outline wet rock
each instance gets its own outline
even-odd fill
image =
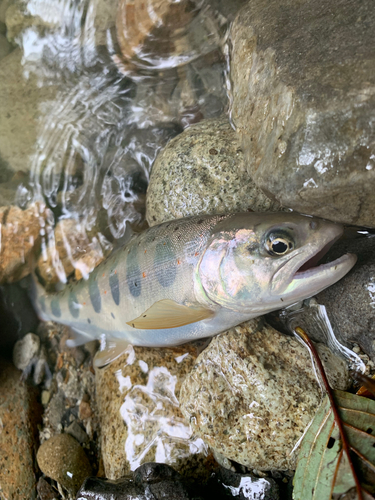
[[[1,424],[0,441],[0,489],[2,497],[9,499],[31,500],[36,498],[36,478],[35,457],[37,442],[37,428],[40,418],[40,408],[37,402],[37,392],[21,380],[21,372],[8,363],[0,361],[0,420]]]
[[[194,437],[179,408],[178,398],[182,381],[192,367],[198,353],[197,346],[188,344],[182,347],[159,349],[136,347],[129,347],[126,352],[107,367],[96,371],[96,392],[102,437],[101,446],[106,478],[117,479],[127,475],[143,463],[151,461],[163,462],[171,465],[182,474],[197,477],[207,477],[214,461],[201,440]]]
[[[375,236],[367,239],[364,238],[343,242],[331,250],[327,257],[331,261],[348,252],[355,253],[358,257],[357,263],[351,272],[336,284],[320,293],[316,298],[317,302],[326,306],[328,315],[333,325],[335,333],[344,344],[350,347],[355,343],[359,344],[363,351],[375,361],[375,324],[374,320],[375,306]]]
[[[157,69],[164,70],[177,67],[195,59],[199,56],[217,50],[220,45],[219,26],[212,11],[206,6],[202,10],[201,5],[193,0],[182,0],[178,2],[171,0],[146,0],[142,3],[136,3],[131,0],[119,0],[116,21],[116,29],[117,39],[120,49],[119,59],[123,62],[125,72],[134,68],[145,69]]]
[[[38,336],[32,333],[28,333],[24,338],[16,342],[13,351],[13,362],[16,367],[21,370],[25,370],[28,366],[33,358],[39,353],[40,347],[40,340]]]
[[[12,48],[11,44],[8,41],[4,35],[0,34],[0,60],[4,58],[11,52]]]
[[[8,178],[1,180],[4,182],[10,179],[17,171],[28,172],[33,158],[36,153],[36,144],[39,122],[52,111],[54,104],[54,98],[56,94],[56,86],[50,85],[39,87],[35,78],[31,73],[28,79],[25,78],[21,62],[22,54],[20,49],[16,49],[0,62],[0,163],[2,174],[8,172]]]
[[[85,478],[92,474],[92,469],[83,449],[75,439],[70,434],[58,434],[43,443],[39,449],[37,455],[37,461],[40,468],[44,474],[60,483],[65,489],[74,494],[76,494],[83,482]]]
[[[77,495],[76,500],[94,499],[97,500],[109,500],[115,498],[118,500],[125,500],[131,498],[139,500],[189,500],[193,498],[196,500],[201,500],[196,494],[192,496],[187,487],[186,482],[182,479],[181,475],[169,466],[165,464],[151,463],[146,463],[135,470],[132,477],[123,478],[116,481],[107,480],[91,477],[85,481]]]
[[[291,1],[286,4],[274,0],[265,4],[264,0],[254,0],[241,10],[232,26],[231,76],[233,84],[233,99],[232,118],[240,137],[249,174],[257,186],[273,196],[283,205],[304,213],[325,217],[331,220],[373,227],[375,218],[375,200],[373,193],[375,182],[375,122],[374,118],[375,100],[375,43],[373,35],[375,27],[375,13],[371,0],[342,0],[331,4],[323,0]]]
[[[212,477],[208,484],[210,494],[210,498],[225,497],[229,496],[233,499],[240,500],[254,500],[258,499],[267,500],[279,500],[279,489],[276,481],[271,478],[261,478],[249,473],[243,474],[233,472],[224,468],[220,468]]]
[[[293,338],[283,335],[256,318],[215,337],[198,358],[193,369],[186,378],[181,388],[180,399],[181,410],[190,423],[195,434],[201,438],[218,453],[245,466],[259,470],[286,470],[295,468],[296,454],[292,452],[301,436],[312,419],[322,399],[321,391],[315,376],[308,351]],[[340,378],[350,382],[341,362],[337,357],[332,376],[327,365],[330,384]]]
[[[1,243],[0,276],[0,283],[10,283],[16,281],[30,273],[30,259],[34,248],[40,242],[41,236],[41,232],[45,225],[45,220],[49,215],[50,211],[41,204],[34,204],[27,209],[23,210],[15,206],[7,207],[0,207],[0,221],[1,225],[0,230]]]
[[[266,211],[279,209],[279,205],[268,198],[254,185],[250,182],[245,166],[243,155],[236,134],[225,117],[219,119],[205,120],[189,128],[168,143],[164,150],[160,152],[154,164],[147,193],[146,204],[146,217],[150,226],[175,218],[179,218],[201,213],[210,214],[251,209],[255,211]]]
[[[53,236],[49,238],[49,245],[47,251],[41,254],[38,261],[37,266],[39,272],[41,276],[47,284],[57,283],[64,280],[75,271],[76,280],[87,276],[110,252],[112,245],[104,239],[96,236],[89,237],[83,225],[72,219],[62,219],[56,225]],[[105,244],[101,244],[103,239]]]

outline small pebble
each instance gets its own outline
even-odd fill
[[[57,498],[57,493],[51,485],[42,477],[40,477],[37,484],[37,490],[40,500],[53,500]]]
[[[87,434],[81,427],[78,423],[77,421],[73,421],[65,430],[65,432],[71,435],[78,441],[82,444],[88,441],[89,439],[88,435]]]
[[[41,402],[43,406],[45,406],[49,403],[51,395],[50,391],[44,390],[41,394]]]
[[[16,367],[21,370],[25,370],[29,365],[32,359],[38,354],[40,347],[40,340],[38,336],[32,333],[27,333],[24,338],[16,342],[13,351],[13,362]]]
[[[79,418],[82,420],[86,419],[90,417],[91,417],[92,413],[91,407],[89,402],[83,401],[80,403],[79,410]]]
[[[55,480],[71,493],[76,494],[81,485],[86,477],[92,475],[92,469],[83,449],[77,441],[70,434],[58,434],[42,444],[39,449],[37,455],[37,462],[42,472],[47,476]]]

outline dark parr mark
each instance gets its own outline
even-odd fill
[[[90,279],[89,280],[89,294],[91,302],[95,312],[98,313],[101,311],[101,298],[98,283],[96,279],[95,279],[97,275],[97,274]]]
[[[90,325],[91,324],[91,320],[88,318],[87,317],[87,321]]]
[[[155,257],[154,261],[155,271],[156,276],[161,286],[166,287],[164,288],[171,286],[175,280],[177,272],[177,261],[175,253],[171,241],[167,239],[166,241],[158,243],[155,249]]]
[[[127,257],[126,264],[126,276],[128,287],[130,292],[133,297],[139,297],[141,293],[141,274],[138,262],[137,253],[137,248],[133,246],[130,251]]]
[[[114,272],[110,274],[109,279],[109,283],[112,295],[112,297],[116,305],[119,305],[120,299],[119,281],[117,273]]]
[[[74,318],[78,318],[80,313],[79,305],[75,293],[71,291],[69,294],[68,303],[69,310],[71,314]]]
[[[111,315],[114,320],[115,318],[115,317],[112,311],[111,314]]]
[[[52,313],[55,317],[59,317],[61,316],[61,312],[59,300],[58,298],[53,298],[51,302],[51,309]]]

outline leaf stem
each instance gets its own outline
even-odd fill
[[[343,448],[348,458],[348,460],[356,486],[358,500],[363,500],[362,492],[362,488],[356,473],[355,468],[350,453],[350,445],[347,438],[342,420],[335,402],[333,392],[330,386],[323,366],[318,353],[309,337],[301,327],[296,327],[295,332],[304,342],[308,347],[316,363],[324,384],[327,394],[329,398],[335,421],[340,433]]]

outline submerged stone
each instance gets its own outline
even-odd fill
[[[285,206],[301,212],[323,217],[336,221],[374,227],[375,213],[375,100],[375,11],[371,0],[340,0],[333,2],[322,0],[290,0],[286,2],[255,0],[248,3],[239,13],[232,26],[231,35],[231,72],[233,103],[231,116],[240,138],[249,174],[256,185]]]

